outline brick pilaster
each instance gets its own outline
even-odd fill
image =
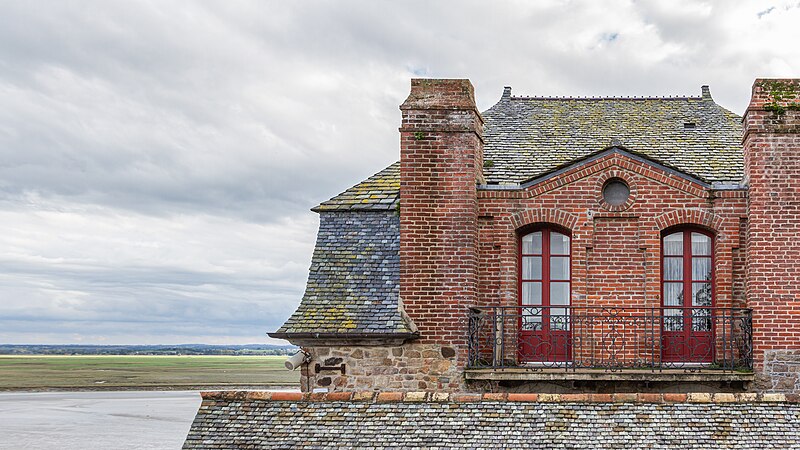
[[[410,96],[400,107],[403,117],[401,129],[400,254],[400,296],[405,309],[418,328],[423,342],[460,345],[465,343],[467,335],[466,325],[467,307],[475,304],[477,295],[477,183],[482,180],[483,121],[476,107],[473,88],[469,80],[453,79],[412,79]]]
[[[744,137],[745,175],[749,186],[747,240],[746,294],[749,306],[753,308],[754,348],[757,367],[762,367],[765,351],[800,348],[800,271],[797,266],[800,261],[800,79],[757,79],[753,85],[751,101],[744,116]]]

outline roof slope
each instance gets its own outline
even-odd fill
[[[213,398],[205,396],[184,444],[184,449],[237,448],[315,449],[338,448],[398,449],[403,448],[577,448],[625,448],[670,449],[700,448],[771,449],[798,448],[800,444],[800,405],[791,403],[558,403],[489,401],[466,403],[419,401],[386,403],[334,401],[283,401]]]
[[[716,104],[706,90],[704,97],[652,98],[538,98],[504,96],[498,103],[482,114],[486,122],[484,134],[485,139],[484,160],[489,161],[483,171],[489,184],[518,184],[551,171],[555,168],[613,145],[618,145],[649,157],[709,183],[735,183],[743,179],[743,155],[740,143],[742,134],[741,118]]]
[[[357,335],[413,334],[402,315],[399,306],[399,219],[393,211],[380,213],[363,211],[344,214],[323,211],[320,218],[320,226],[305,292],[300,305],[294,313],[276,333],[269,333],[271,337],[293,339],[327,337],[342,337]]]
[[[315,211],[352,210],[396,210],[399,199],[400,179],[400,163],[396,162],[385,169],[370,177],[366,180],[348,189],[342,193],[314,208]]]
[[[739,184],[743,178],[744,162],[741,144],[742,130],[741,117],[716,104],[704,86],[702,97],[599,98],[512,97],[508,88],[499,102],[482,114],[485,120],[484,176],[488,184],[518,185],[613,145],[620,146],[711,184]],[[315,210],[383,210],[396,208],[399,197],[400,166],[398,162],[318,206]],[[694,124],[693,129],[685,124]]]

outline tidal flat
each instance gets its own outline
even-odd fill
[[[102,355],[12,356],[2,355],[0,359],[0,391],[83,390],[153,389],[170,390],[223,389],[249,388],[256,389],[299,387],[299,371],[290,372],[283,366],[286,356],[158,356],[142,355],[130,356]]]

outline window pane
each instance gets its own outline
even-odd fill
[[[523,254],[542,254],[542,232],[540,231],[523,236],[523,246],[522,250]]]
[[[550,232],[550,253],[554,255],[569,255],[570,243],[570,239],[568,236],[555,232]]]
[[[542,329],[542,325],[541,308],[524,308],[522,316],[522,330],[529,331],[536,331]]]
[[[664,257],[664,280],[683,280],[683,258],[679,257]]]
[[[664,331],[682,331],[683,329],[684,322],[682,310],[678,309],[664,309]]]
[[[679,256],[683,254],[683,232],[677,232],[664,237],[663,241],[663,245],[664,255],[672,255]]]
[[[570,305],[570,282],[550,282],[550,305]]]
[[[711,331],[711,309],[696,309],[692,311],[692,331]]]
[[[664,298],[663,302],[664,306],[683,306],[683,283],[664,283]],[[679,309],[663,309],[664,321],[664,331],[683,331],[683,310]]]
[[[531,256],[529,257],[522,257],[523,271],[523,275],[522,273],[523,280],[541,280],[542,276],[542,256]]]
[[[703,234],[694,232],[691,233],[692,247],[692,254],[695,256],[704,255],[711,256],[711,238]]]
[[[550,326],[551,330],[569,330],[569,309],[565,308],[551,308],[549,312],[550,312]]]
[[[692,283],[693,297],[692,306],[711,306],[712,298],[711,283]]]
[[[537,306],[542,304],[542,282],[524,282],[522,285],[522,305],[535,305]]]
[[[565,256],[554,256],[550,258],[550,278],[553,280],[570,280],[570,258]]]
[[[664,283],[664,306],[683,306],[683,283]]]
[[[692,257],[692,281],[711,281],[711,257]]]

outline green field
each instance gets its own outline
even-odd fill
[[[164,389],[182,389],[220,387],[231,388],[240,387],[299,387],[300,371],[290,372],[283,367],[286,356],[0,356],[0,390],[59,389],[100,389],[123,388]]]

